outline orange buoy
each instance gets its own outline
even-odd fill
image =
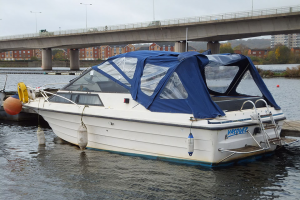
[[[10,97],[6,99],[3,103],[3,107],[6,113],[10,115],[16,115],[20,113],[22,109],[22,105],[21,101],[18,98]]]
[[[279,87],[279,85],[276,86]]]

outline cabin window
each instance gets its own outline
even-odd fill
[[[94,92],[113,93],[129,93],[129,90],[115,82],[98,72],[93,70],[89,70],[86,74],[73,81],[72,83],[66,86],[63,90],[78,91]]]
[[[107,60],[105,63],[99,66],[98,67],[98,68],[111,76],[122,83],[129,87],[131,86],[129,82],[118,72],[120,71],[117,71]]]
[[[52,95],[54,96],[50,97],[49,101],[51,102],[64,103],[71,103],[70,101],[66,100],[67,99],[71,99],[71,95],[73,94],[69,93],[59,93],[56,95],[60,95],[60,96]],[[60,97],[61,95],[62,97]],[[64,98],[62,98],[63,96]],[[65,97],[66,99],[64,99]]]
[[[78,98],[77,104],[78,102],[78,104],[89,105],[94,105],[103,106],[103,105],[98,95],[86,94],[82,95],[84,94],[80,94]]]
[[[262,94],[254,81],[252,76],[250,72],[249,73],[249,69],[244,75],[237,88],[236,87],[236,92],[243,95],[252,96],[262,96]]]
[[[151,96],[160,81],[166,74],[169,68],[167,67],[158,66],[147,63],[144,68],[143,75],[141,78],[141,88],[142,92],[149,96]]]
[[[183,85],[179,77],[176,72],[174,72],[168,81],[161,94],[160,95],[160,99],[186,99],[188,96],[188,94]]]
[[[220,93],[225,93],[229,86],[233,80],[239,69],[239,67],[237,66],[223,66],[217,65],[220,63],[209,63],[205,68],[205,74],[207,87],[211,90]]]
[[[53,95],[49,100],[50,102],[63,103],[67,103],[69,104],[73,103],[67,100],[65,100],[68,99],[70,100],[77,104],[86,105],[90,105],[103,106],[103,104],[98,95],[94,94],[81,94],[63,93],[58,93],[56,94],[60,96]],[[62,98],[62,97],[66,97],[65,98],[67,99]]]
[[[135,72],[138,59],[137,58],[127,57],[123,57],[115,59],[112,61],[128,76],[131,80],[133,77]]]

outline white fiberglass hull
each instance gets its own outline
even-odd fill
[[[184,114],[168,114],[167,112],[163,118],[158,119],[162,113],[154,113],[150,112],[146,113],[140,112],[134,116],[140,116],[140,119],[122,114],[117,115],[115,114],[108,116],[107,113],[115,111],[107,109],[97,112],[96,108],[86,108],[82,119],[87,128],[88,134],[88,148],[145,156],[157,157],[172,160],[211,166],[222,161],[221,164],[226,163],[256,155],[274,151],[277,145],[271,145],[271,149],[245,154],[236,154],[224,160],[223,159],[231,154],[230,152],[222,152],[218,149],[233,149],[243,147],[246,145],[257,146],[257,142],[245,131],[248,130],[253,133],[258,124],[254,124],[251,120],[242,122],[222,123],[216,124],[217,120],[204,120],[196,121],[192,123],[186,119],[187,123],[179,123],[179,121],[174,123],[169,123],[165,118],[171,118],[175,117],[189,119],[190,115]],[[76,108],[76,105],[66,105],[59,110],[56,110],[53,105],[45,102],[43,108],[39,108],[39,113],[49,124],[57,136],[73,144],[77,144],[77,131],[80,125],[83,106]],[[191,131],[194,137],[194,152],[192,156],[189,156],[187,148],[187,137]],[[264,141],[263,134],[257,134],[254,138],[259,142]],[[272,138],[276,138],[274,130],[268,130],[268,135]],[[153,121],[148,120],[142,117],[144,115],[152,115]],[[230,113],[229,118],[241,113],[238,111]],[[278,116],[277,120],[285,118],[281,112]],[[74,107],[68,110],[67,106]],[[222,121],[227,120],[223,116]],[[282,125],[282,121],[279,121],[279,125]],[[209,125],[208,121],[214,122]],[[89,109],[94,111],[89,113]],[[98,113],[97,115],[92,113]]]

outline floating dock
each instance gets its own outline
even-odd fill
[[[289,136],[296,137],[300,137],[300,121],[293,121],[285,120],[283,125],[282,130],[280,136],[281,134],[281,137]]]

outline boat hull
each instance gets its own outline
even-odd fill
[[[98,116],[87,116],[83,115],[82,119],[87,128],[88,134],[88,143],[87,148],[102,150],[121,153],[129,155],[135,155],[147,157],[156,158],[172,161],[213,167],[231,163],[243,159],[264,154],[269,153],[275,150],[277,145],[271,145],[270,149],[262,151],[245,154],[236,154],[223,160],[232,153],[219,151],[220,148],[227,149],[233,149],[248,145],[258,146],[249,134],[240,132],[239,134],[232,133],[233,130],[248,130],[252,133],[258,125],[254,125],[246,126],[242,123],[233,125],[235,128],[223,128],[216,129],[193,127],[192,128],[178,125],[169,125],[132,120],[111,118]],[[77,131],[81,122],[81,114],[59,113],[40,109],[40,113],[49,124],[56,135],[64,140],[77,145]],[[190,132],[194,135],[194,152],[192,156],[189,156],[187,148],[187,138]],[[257,134],[255,137],[257,141],[264,141],[263,134]],[[270,130],[269,137],[276,137]]]

